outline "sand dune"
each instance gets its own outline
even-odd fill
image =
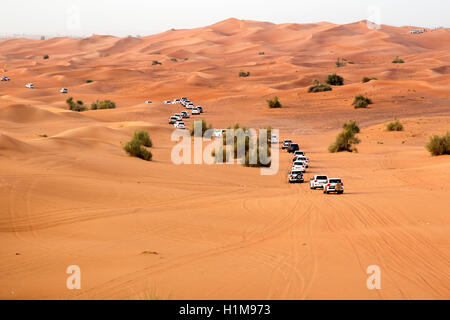
[[[12,80],[0,83],[0,295],[4,299],[170,299],[450,299],[449,202],[450,157],[431,157],[424,147],[430,136],[450,130],[450,30],[444,29],[411,36],[408,27],[381,26],[380,30],[369,28],[364,20],[342,26],[326,22],[310,24],[277,24],[246,20],[230,19],[202,28],[169,31],[155,35],[122,38],[97,35],[82,39],[63,37],[40,41],[17,39],[0,42],[0,71]],[[171,160],[173,128],[167,124],[168,117],[182,108],[160,102],[184,96],[205,107],[205,112],[200,118],[220,129],[236,123],[257,129],[269,125],[280,130],[280,139],[291,138],[300,143],[312,162],[305,178],[322,173],[343,178],[347,192],[341,196],[327,196],[304,185],[291,185],[285,180],[292,158],[281,152],[279,173],[262,177],[258,170],[236,165],[174,165]],[[359,153],[328,154],[327,149],[345,121],[355,119],[361,126]],[[130,157],[121,149],[137,129],[147,130],[154,142],[152,163]],[[68,112],[65,101],[70,95],[89,104],[98,99],[111,99],[117,103],[117,109]],[[306,91],[315,78],[323,82],[331,72],[343,76],[346,84],[327,92],[312,94]],[[82,269],[82,290],[66,290],[66,267],[75,264]],[[366,268],[374,264],[382,269],[382,290],[368,290]],[[351,105],[356,94],[367,94],[375,103],[365,110],[354,110]],[[398,117],[406,129],[401,132],[386,132],[385,124]],[[278,95],[284,107],[280,109],[268,109],[265,100]],[[334,62],[343,57],[348,63],[339,69]],[[392,64],[396,55],[405,60],[405,64]],[[360,82],[365,76],[379,78],[367,83]],[[26,82],[35,82],[36,89],[25,89]],[[58,93],[61,86],[69,88],[69,95]],[[246,79],[237,75],[242,71],[251,73]],[[194,116],[185,122],[191,126]]]

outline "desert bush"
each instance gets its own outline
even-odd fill
[[[169,59],[173,62],[177,62],[178,60],[175,58],[174,58]]]
[[[116,108],[116,105],[113,101],[109,100],[101,100],[103,101],[96,100],[96,101],[92,103],[90,108],[91,110],[106,109],[112,109]]]
[[[49,59],[50,58],[49,55],[47,55],[47,54],[43,56],[43,59]]]
[[[70,97],[66,99],[66,102],[68,106],[68,109],[73,111],[80,112],[87,111],[88,109],[81,100],[76,100],[78,101],[74,102],[73,97]]]
[[[397,57],[391,62],[394,63],[404,63],[404,60],[400,59],[399,56],[395,56]]]
[[[367,77],[363,77],[362,79],[362,83],[366,83],[373,80],[378,80],[378,79],[373,77],[371,78]]]
[[[336,62],[335,63],[337,67],[342,67],[346,65],[347,60],[344,58],[341,59],[338,57]]]
[[[241,71],[240,73],[239,71],[239,77],[249,77],[250,76],[250,72],[245,72]]]
[[[206,131],[213,128],[211,124],[208,125],[206,121],[205,120],[201,120],[202,124],[202,129],[201,136],[197,136],[199,137],[203,137]],[[194,133],[195,125],[195,120],[192,124],[190,131],[191,136],[194,136],[195,132]]]
[[[92,83],[94,81],[92,80],[86,80],[86,83]]]
[[[426,149],[430,152],[432,156],[437,156],[446,154],[450,154],[450,132],[446,132],[446,134],[442,136],[435,135],[431,137],[429,142],[426,146]]]
[[[351,120],[348,122],[344,123],[342,127],[344,130],[348,130],[356,134],[359,133],[360,133],[360,129],[356,121],[352,120]]]
[[[328,151],[331,153],[341,152],[345,151],[352,152],[357,152],[357,150],[354,146],[355,144],[359,144],[360,140],[355,136],[360,130],[356,122],[351,120],[349,123],[344,123],[342,131],[338,134],[334,143],[329,146]]]
[[[148,132],[144,130],[139,130],[141,131],[135,131],[134,134],[133,139],[139,140],[143,146],[148,147],[152,147],[153,145],[153,144]]]
[[[228,156],[229,152],[221,146],[220,146],[217,154],[215,150],[214,149],[211,153],[212,157],[214,157],[217,164],[218,163],[226,163],[228,160]]]
[[[267,103],[270,108],[281,108],[282,106],[282,104],[280,102],[278,97],[276,95],[273,99],[269,99],[268,98]]]
[[[153,60],[152,63],[152,65],[162,65],[162,63],[156,60]]]
[[[332,89],[330,85],[326,84],[321,84],[318,80],[314,80],[313,83],[313,85],[309,87],[308,92],[311,93],[323,92],[327,91],[331,91]]]
[[[403,126],[401,122],[397,119],[396,118],[391,122],[386,125],[387,132],[388,131],[403,131]]]
[[[268,167],[272,166],[270,161],[266,164],[262,164],[261,159],[263,154],[267,158],[271,156],[270,147],[269,149],[268,145],[262,146],[259,145],[259,135],[257,139],[256,145],[252,148],[249,146],[246,150],[245,157],[242,162],[242,165],[248,167]],[[256,163],[250,163],[250,154],[252,151],[254,159],[256,159]]]
[[[148,150],[143,147],[143,143],[140,138],[140,134],[146,131],[136,131],[131,141],[130,141],[125,144],[124,149],[130,156],[137,157],[144,160],[149,161],[153,160],[152,159],[152,153]],[[148,137],[148,132],[147,135]]]
[[[368,105],[373,103],[372,100],[367,97],[362,95],[359,95],[355,97],[353,102],[352,105],[353,105],[355,109],[360,108],[366,108]]]
[[[259,55],[265,55],[265,52],[259,52]]]
[[[340,86],[344,84],[344,78],[340,76],[335,73],[333,74],[328,75],[328,77],[326,81],[327,84],[336,86]]]

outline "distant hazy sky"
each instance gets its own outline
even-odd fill
[[[228,0],[58,0],[0,0],[0,36],[7,34],[88,35],[92,34],[137,35],[146,35],[160,32],[173,28],[189,28],[205,26],[231,17],[280,23],[290,22],[299,23],[326,21],[343,24],[368,19],[383,24],[399,26],[412,25],[432,27],[439,26],[450,27],[450,0],[374,0],[370,1],[362,0]]]

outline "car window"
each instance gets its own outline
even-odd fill
[[[339,179],[332,179],[331,178],[330,183],[341,183],[341,180]]]
[[[317,179],[322,180],[327,180],[327,176],[318,176]]]

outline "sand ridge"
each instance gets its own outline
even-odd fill
[[[429,136],[450,130],[450,30],[442,29],[417,36],[409,34],[410,27],[383,26],[378,30],[368,28],[365,20],[341,26],[326,22],[311,24],[276,24],[247,20],[229,19],[209,26],[187,30],[171,30],[155,35],[122,38],[98,35],[83,39],[57,38],[41,41],[16,39],[0,42],[0,74],[12,78],[10,82],[0,82],[0,295],[2,299],[426,299],[450,299],[449,187],[450,157],[431,157],[424,148]],[[275,176],[261,176],[258,170],[235,165],[174,165],[171,160],[171,127],[166,123],[170,115],[183,109],[178,105],[165,105],[160,102],[185,96],[206,108],[201,118],[221,129],[236,123],[255,129],[270,125],[280,130],[280,139],[291,138],[298,142],[312,163],[304,178],[323,173],[343,179],[347,192],[341,196],[326,195],[309,189],[307,184],[289,185],[286,178],[292,157],[280,152],[280,170]],[[357,120],[361,127],[359,153],[328,154],[327,149],[345,120]],[[127,156],[121,148],[137,128],[148,130],[154,143],[152,163]],[[77,113],[68,111],[65,100],[69,95],[88,104],[98,99],[112,99],[118,108]],[[345,78],[345,85],[324,93],[308,94],[307,89],[314,79],[323,80],[334,71]],[[382,271],[382,291],[366,289],[366,267],[378,264]],[[82,290],[67,290],[65,269],[75,263],[82,270]],[[367,94],[375,103],[363,111],[350,106],[356,94]],[[397,116],[405,126],[404,132],[385,132],[385,124]],[[268,109],[265,100],[278,95],[284,108]],[[352,62],[338,69],[335,64],[337,57]],[[407,61],[403,64],[392,64],[396,55]],[[363,76],[375,77],[379,80],[361,83]],[[250,72],[249,78],[238,78],[239,71]],[[25,89],[27,82],[34,82],[36,89]],[[58,92],[63,87],[70,89],[67,95]]]

